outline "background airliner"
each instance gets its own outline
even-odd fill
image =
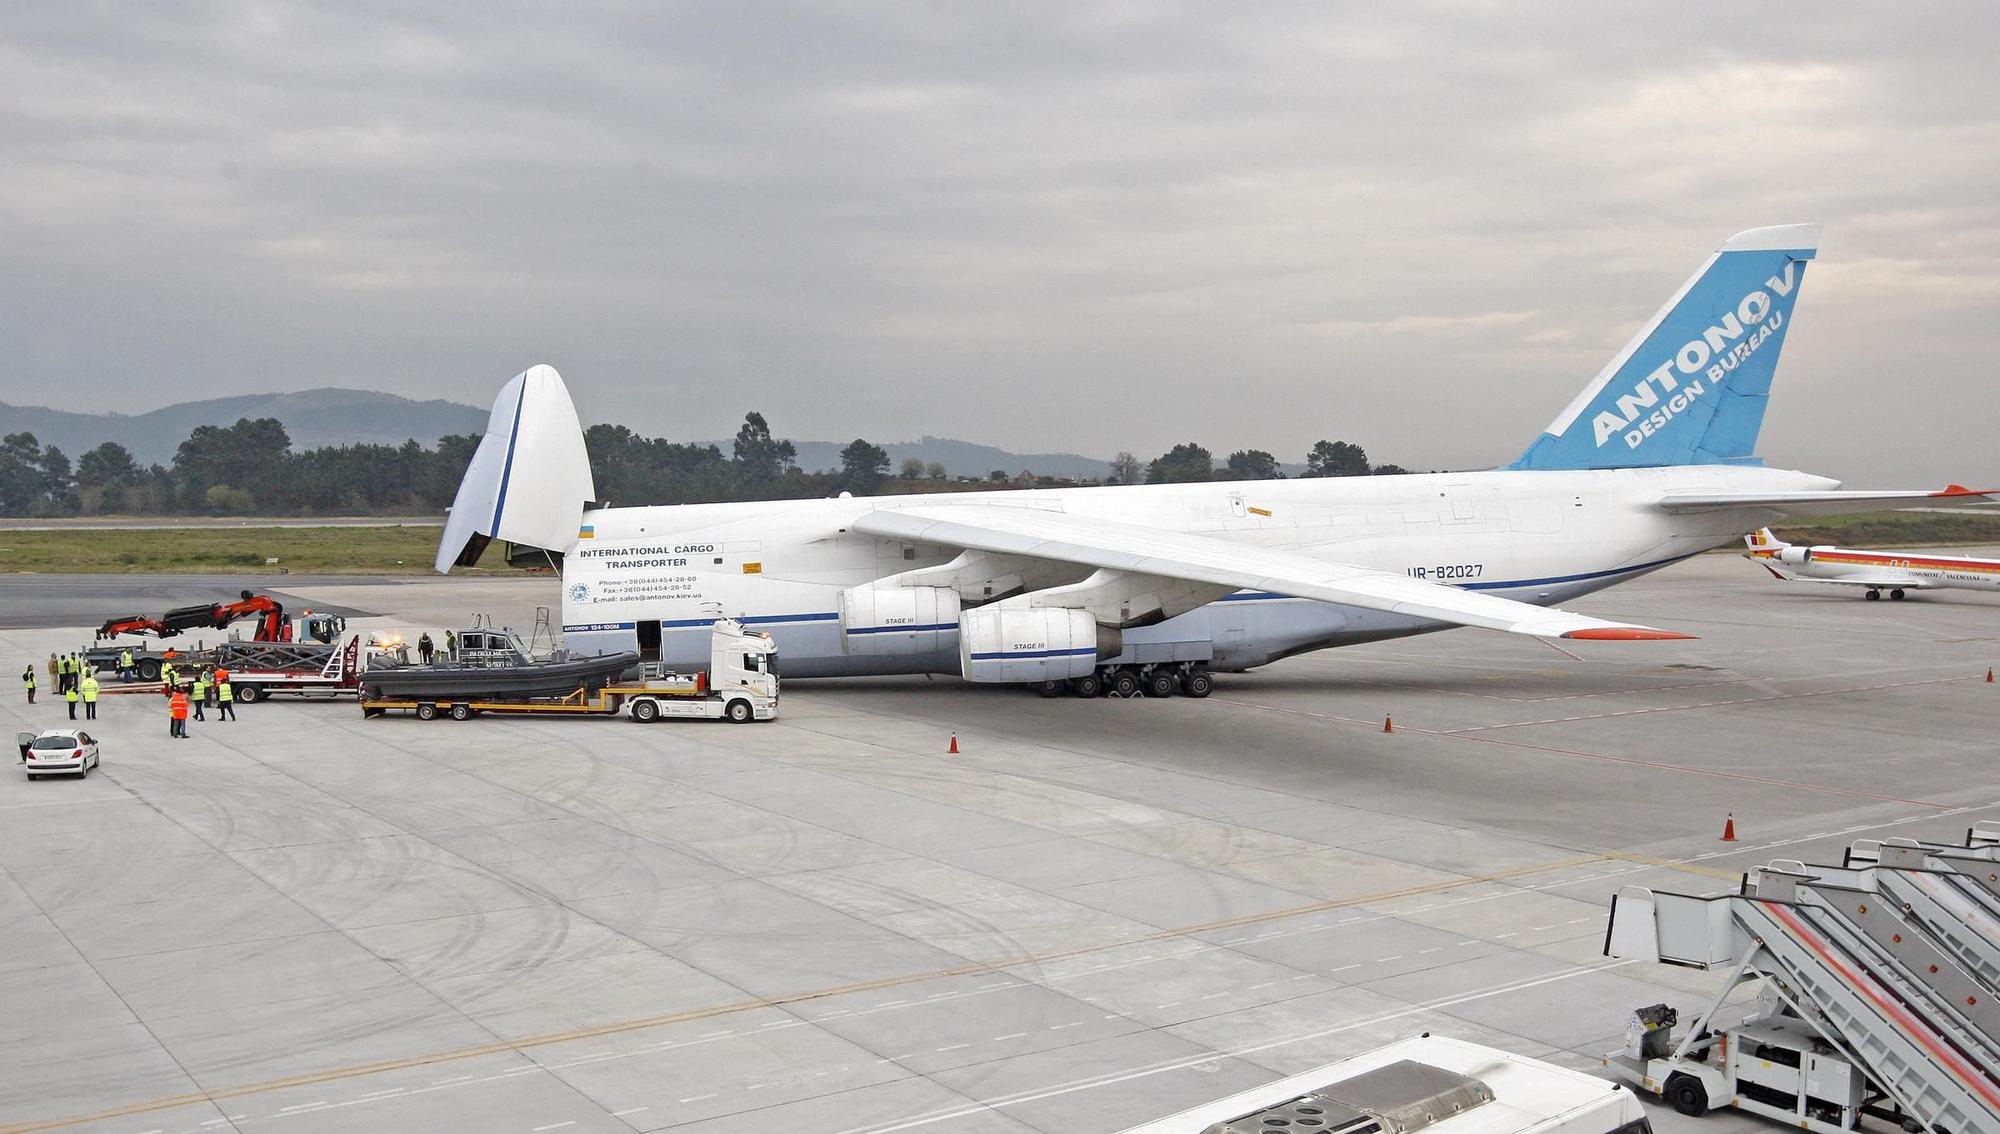
[[[708,655],[707,625],[719,611],[774,634],[786,677],[955,672],[971,681],[1038,683],[1043,692],[1208,693],[1214,670],[1240,671],[1300,652],[1465,626],[1565,639],[1665,639],[1687,635],[1570,613],[1553,605],[1675,563],[1787,514],[1861,510],[1977,494],[1839,491],[1831,478],[1762,467],[1753,454],[1773,375],[1806,267],[1818,247],[1816,225],[1747,230],[1726,241],[1508,468],[1482,472],[615,508],[597,506],[579,421],[561,377],[547,365],[525,371],[504,388],[448,518],[436,568],[471,563],[493,537],[560,556],[565,642],[576,652],[631,650],[677,665],[697,665]]]
[[[1823,545],[1807,547],[1793,545],[1780,540],[1766,527],[1746,537],[1746,556],[1760,563],[1774,576],[1783,580],[1839,584],[1866,588],[1865,598],[1876,601],[1886,589],[1892,600],[1902,600],[1908,590],[1947,589],[2000,590],[2000,560],[1943,556],[1911,551],[1861,551]]]

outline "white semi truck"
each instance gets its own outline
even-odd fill
[[[364,697],[360,704],[366,718],[404,710],[426,721],[444,716],[458,721],[484,714],[615,716],[626,710],[635,722],[650,723],[669,718],[724,720],[740,724],[774,719],[778,713],[779,679],[773,668],[777,650],[770,635],[748,630],[733,619],[717,619],[711,633],[710,665],[707,669],[685,673],[648,670],[637,683],[609,683],[593,694],[582,688],[566,696],[458,699],[447,697]]]
[[[772,668],[777,649],[771,635],[747,630],[740,622],[725,618],[716,620],[711,636],[710,666],[704,671],[650,675],[639,689],[625,691],[631,719],[647,724],[669,717],[729,720],[736,723],[768,720],[777,716],[779,678]]]

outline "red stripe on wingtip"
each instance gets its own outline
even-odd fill
[[[1693,640],[1696,636],[1678,632],[1640,627],[1608,627],[1576,630],[1562,635],[1565,639],[1619,641],[1660,640]]]
[[[1975,490],[1959,484],[1954,483],[1949,485],[1943,490],[1929,494],[1934,498],[1969,496],[1985,496],[2000,492],[2000,489]]]

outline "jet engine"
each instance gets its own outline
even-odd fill
[[[1116,656],[1122,649],[1122,636],[1118,630],[1100,626],[1088,611],[1064,607],[1031,608],[994,606],[962,612],[959,644],[962,676],[969,681],[995,683],[1025,683],[1081,677],[1094,671],[1100,659]]]
[[[1797,566],[1806,564],[1810,562],[1815,552],[1825,550],[1825,547],[1809,548],[1794,546],[1788,546],[1778,550],[1777,557],[1781,563]]]
[[[923,654],[951,648],[951,636],[957,633],[960,614],[960,595],[950,587],[870,585],[845,589],[840,598],[843,649],[846,654],[872,656]]]

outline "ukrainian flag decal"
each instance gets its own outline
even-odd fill
[[[594,537],[594,526],[586,524],[581,526],[578,535],[578,539],[589,539]]]

